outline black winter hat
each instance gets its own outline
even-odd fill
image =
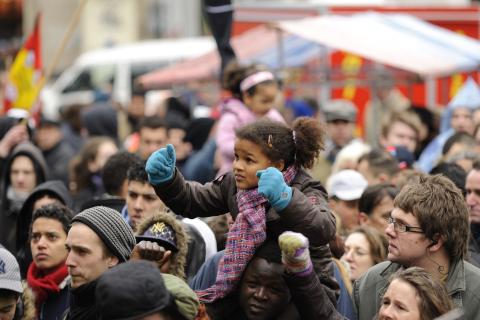
[[[166,288],[160,272],[154,263],[143,260],[137,261],[129,261],[106,271],[100,278],[96,287],[95,297],[101,319],[116,320],[131,320],[140,318],[162,310],[173,305],[173,298]]]

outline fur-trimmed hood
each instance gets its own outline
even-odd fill
[[[182,222],[176,219],[173,213],[169,213],[164,211],[158,211],[153,215],[141,221],[138,225],[135,235],[142,235],[149,227],[158,222],[163,222],[171,226],[175,233],[176,241],[178,252],[172,253],[169,273],[185,280],[185,267],[188,248],[188,236]]]
[[[36,312],[35,305],[34,296],[32,291],[25,281],[22,281],[22,285],[24,290],[21,296],[21,302],[17,305],[17,309],[15,315],[13,319],[16,320],[36,320]]]

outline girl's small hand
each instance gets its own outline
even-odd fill
[[[145,169],[148,175],[149,182],[153,185],[158,185],[171,180],[175,171],[176,155],[173,145],[169,144],[165,147],[167,148],[162,148],[156,151],[148,158]]]
[[[285,209],[289,203],[292,197],[292,189],[285,182],[282,173],[277,169],[273,167],[270,167],[264,170],[259,170],[256,174],[259,179],[258,184],[258,192],[266,198],[267,198],[270,203],[275,210],[278,211]]]

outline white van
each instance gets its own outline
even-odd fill
[[[100,92],[111,91],[112,99],[126,106],[131,100],[132,85],[135,78],[142,74],[188,58],[193,58],[211,51],[215,49],[215,43],[212,37],[197,37],[195,38],[187,38],[152,40],[91,51],[83,54],[77,58],[72,66],[68,68],[52,83],[45,86],[42,90],[40,97],[44,114],[49,118],[58,119],[60,107],[75,104],[85,104],[92,103]]]

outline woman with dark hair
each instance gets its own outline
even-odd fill
[[[403,319],[416,320],[432,320],[452,310],[454,305],[448,294],[444,285],[423,269],[419,267],[412,267],[405,270],[400,270],[391,277],[389,285],[383,297],[381,306],[378,313],[378,320],[396,319],[399,320]]]

